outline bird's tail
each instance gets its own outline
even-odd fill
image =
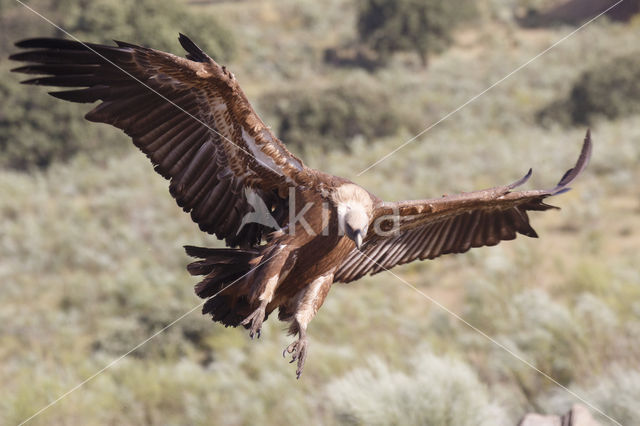
[[[211,314],[213,320],[220,322],[227,326],[238,326],[253,310],[249,302],[249,282],[246,278],[261,256],[259,250],[245,249],[213,248],[206,248],[190,246],[185,246],[186,253],[190,256],[200,259],[188,265],[187,269],[191,275],[204,275],[204,279],[195,286],[195,293],[202,298],[209,298],[203,307],[203,314]]]

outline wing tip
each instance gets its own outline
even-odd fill
[[[14,43],[15,47],[27,49],[55,49],[78,50],[82,50],[86,49],[85,44],[91,44],[81,42],[81,41],[64,38],[44,37],[34,37],[36,38],[31,38],[20,40]]]
[[[184,33],[179,33],[178,41],[181,45],[188,53],[187,58],[194,61],[199,62],[208,62],[211,58],[188,37]]]
[[[529,179],[532,174],[532,168],[529,168],[528,172],[527,173],[524,177],[524,179]]]
[[[49,42],[53,39],[40,37],[38,38],[33,38],[23,39],[16,42],[14,44],[15,47],[24,48],[35,48],[42,47],[43,42],[44,43]]]
[[[25,53],[26,52],[17,52],[19,53],[14,53],[8,56],[8,59],[13,61],[26,62],[28,61],[24,59]],[[15,72],[20,72],[18,71],[14,71],[17,69],[13,69],[10,71]]]
[[[139,48],[140,46],[130,43],[114,39],[113,42],[120,48]]]
[[[34,73],[41,74],[46,74],[43,72],[33,72],[32,70],[33,64],[27,64],[29,65],[25,65],[13,68],[9,70],[11,72],[27,74],[36,74]],[[10,55],[9,58],[11,60],[16,60],[12,57],[16,55]]]
[[[593,145],[591,137],[591,131],[588,127],[584,140],[579,157],[574,167],[566,171],[554,189],[550,191],[552,196],[563,193],[568,190],[567,185],[577,178],[587,166],[591,157]]]
[[[15,47],[24,48],[28,47],[26,45],[26,43],[31,39],[24,39],[22,40],[16,41],[14,44]],[[13,56],[12,54],[9,58],[11,59],[11,56]]]
[[[41,85],[40,80],[42,79],[40,78],[31,78],[33,79],[29,79],[21,81],[20,80],[20,84],[27,85]]]
[[[528,172],[521,178],[518,180],[509,185],[508,186],[509,191],[510,190],[522,185],[527,182],[532,175],[532,168],[529,168]]]

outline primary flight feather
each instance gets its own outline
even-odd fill
[[[191,274],[205,276],[195,287],[197,295],[207,299],[202,311],[226,326],[245,326],[252,336],[260,334],[262,323],[277,307],[279,319],[290,323],[289,332],[299,337],[285,349],[297,363],[296,375],[300,377],[308,352],[307,326],[323,303],[333,282],[348,282],[418,259],[431,259],[447,253],[463,253],[472,247],[491,246],[520,234],[538,237],[529,223],[528,211],[553,209],[543,199],[564,192],[588,163],[592,145],[588,131],[576,166],[568,171],[554,188],[546,190],[515,191],[531,174],[510,185],[440,198],[387,203],[351,181],[309,168],[289,151],[255,113],[232,73],[219,65],[183,34],[178,39],[187,52],[186,59],[160,51],[123,42],[110,46],[47,38],[28,39],[15,44],[25,50],[9,58],[28,63],[12,71],[40,75],[22,83],[66,88],[49,94],[66,101],[90,103],[101,102],[84,117],[91,121],[107,123],[122,129],[151,161],[156,171],[170,181],[170,193],[202,230],[225,240],[229,248],[219,249],[185,246],[188,254],[199,259],[187,266]]]

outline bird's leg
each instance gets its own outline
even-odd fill
[[[308,340],[306,334],[306,324],[302,325],[296,319],[294,326],[297,326],[299,338],[288,346],[287,346],[283,352],[283,358],[288,354],[292,354],[292,358],[290,362],[291,364],[297,360],[296,378],[299,379],[301,375],[307,356]]]
[[[293,266],[293,262],[287,262],[289,255],[289,250],[285,248],[281,243],[271,248],[265,255],[269,261],[262,266],[256,279],[260,284],[253,290],[253,294],[250,300],[252,304],[259,300],[259,306],[248,316],[240,324],[246,326],[250,324],[249,329],[249,336],[253,339],[254,336],[260,337],[261,327],[264,321],[267,306],[272,301],[279,282],[287,276]]]
[[[289,345],[283,352],[283,356],[286,357],[287,353],[292,354],[291,362],[297,361],[297,366],[296,375],[299,380],[307,357],[308,345],[308,341],[306,333],[308,325],[324,302],[333,281],[333,274],[329,273],[318,277],[306,287],[299,291],[295,298],[291,302],[295,312],[294,319],[289,329],[289,334],[292,335],[298,334],[298,339]]]
[[[249,328],[249,335],[252,340],[255,336],[260,339],[261,332],[261,328],[265,318],[266,308],[268,303],[266,300],[262,300],[258,308],[255,310],[240,323],[244,326],[250,324],[251,324]]]

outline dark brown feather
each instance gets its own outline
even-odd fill
[[[588,164],[592,148],[589,131],[575,166],[566,172],[555,187],[549,190],[512,191],[518,186],[526,182],[531,175],[531,170],[522,178],[511,184],[479,191],[432,199],[383,204],[376,210],[372,223],[380,217],[398,214],[401,227],[391,236],[379,236],[370,228],[360,254],[355,250],[346,257],[336,272],[335,281],[350,282],[370,273],[376,273],[416,259],[431,259],[447,253],[462,253],[473,247],[497,245],[500,241],[514,239],[518,233],[534,238],[538,236],[529,223],[527,211],[544,211],[555,207],[542,202],[548,197],[566,192],[568,186]],[[416,241],[416,235],[420,235],[420,241]]]
[[[192,213],[193,220],[199,224],[201,229],[240,246],[256,245],[271,230],[260,225],[248,227],[241,238],[232,234],[238,229],[243,216],[250,208],[244,198],[243,186],[247,185],[263,194],[273,191],[286,195],[288,182],[312,186],[313,173],[291,154],[260,120],[231,74],[217,64],[184,35],[180,35],[179,41],[188,53],[188,59],[123,42],[116,42],[118,47],[83,43],[71,40],[42,38],[23,40],[15,45],[26,50],[12,55],[10,59],[29,63],[12,71],[41,76],[29,79],[24,84],[48,85],[72,89],[50,93],[55,97],[74,102],[102,102],[85,115],[88,120],[112,124],[133,137],[133,141],[152,161],[160,175],[172,180],[171,193],[180,205]],[[261,149],[263,158],[270,158],[269,165],[256,160],[251,153]],[[212,141],[217,149],[201,148]],[[214,173],[228,178],[211,178]],[[225,193],[230,188],[234,190],[232,195]]]

